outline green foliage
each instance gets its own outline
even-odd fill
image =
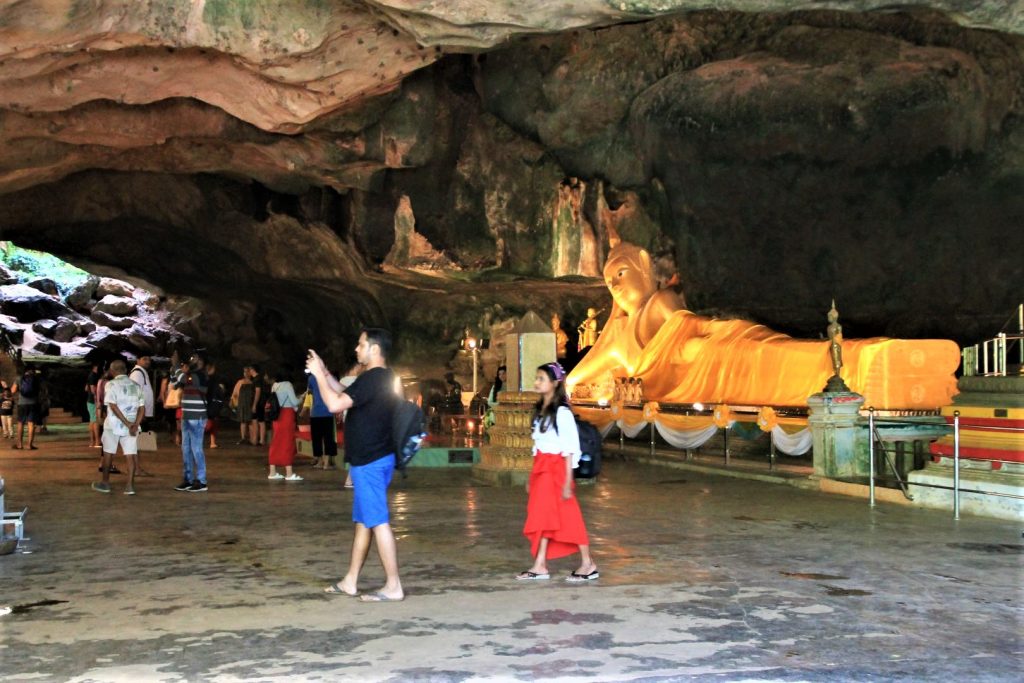
[[[10,242],[0,243],[0,259],[23,283],[39,278],[48,278],[55,282],[62,296],[66,296],[89,277],[89,273],[78,268],[51,254],[19,247]]]

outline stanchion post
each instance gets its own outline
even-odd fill
[[[728,425],[723,429],[724,447],[724,456],[725,466],[728,467],[730,463],[729,441],[728,430]]]
[[[869,411],[869,507],[874,508],[876,503],[875,500],[875,450],[874,446],[875,438],[875,420],[874,409],[872,406]]]
[[[624,454],[624,429],[620,424],[619,429],[619,448],[620,454]]]
[[[652,457],[655,456],[655,439],[656,431],[655,422],[652,420],[650,424],[651,431],[650,440],[650,454]]]
[[[960,520],[960,502],[959,498],[960,476],[960,411],[954,411],[954,471],[953,494],[954,520]]]
[[[776,452],[773,432],[769,432],[770,442],[770,448],[769,465],[770,471],[773,471],[776,459]]]

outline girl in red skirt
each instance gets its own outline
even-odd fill
[[[283,373],[279,373],[275,384],[271,387],[271,391],[276,394],[280,407],[280,414],[273,424],[272,438],[269,450],[269,472],[268,479],[295,482],[302,481],[303,477],[293,473],[293,465],[296,453],[296,412],[299,402],[292,384]],[[276,471],[280,465],[286,469],[284,476]]]
[[[559,363],[549,363],[538,367],[533,388],[542,395],[536,405],[533,418],[534,464],[527,484],[528,504],[524,534],[531,541],[531,552],[535,559],[530,569],[517,575],[516,580],[546,580],[550,578],[547,561],[580,552],[581,560],[579,567],[566,578],[567,582],[580,583],[599,579],[598,569],[590,554],[588,537],[578,502],[574,495],[573,469],[578,465],[580,454],[579,438],[573,414],[569,406],[564,386],[565,372]]]

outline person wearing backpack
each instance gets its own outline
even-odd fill
[[[26,423],[28,427],[28,450],[38,450],[34,443],[38,396],[39,392],[39,379],[34,368],[26,367],[17,386],[18,402],[18,419],[19,423],[18,442],[11,447],[15,449],[24,449],[26,444],[24,440]]]
[[[361,595],[360,599],[367,602],[386,602],[403,600],[405,595],[399,576],[396,544],[390,521],[387,499],[387,492],[396,464],[392,427],[394,411],[399,399],[396,393],[396,376],[387,366],[387,359],[391,346],[391,334],[382,328],[364,328],[360,334],[356,352],[357,361],[366,368],[349,387],[345,388],[337,379],[330,375],[320,357],[311,348],[307,361],[307,368],[316,379],[326,406],[334,415],[347,410],[344,428],[345,454],[350,461],[353,486],[353,521],[355,525],[349,569],[344,577],[324,590],[331,594],[358,595],[359,574],[368,554],[371,540],[375,542],[386,577],[384,586],[374,592]]]
[[[565,579],[570,583],[582,583],[599,579],[598,568],[590,553],[588,536],[578,502],[574,495],[573,469],[578,466],[581,452],[577,427],[564,387],[565,371],[558,362],[538,366],[533,389],[542,395],[535,406],[532,426],[534,464],[526,487],[528,495],[527,516],[523,532],[530,541],[534,561],[531,567],[516,576],[516,580],[546,580],[551,578],[546,561],[574,554],[578,550],[581,556],[580,566]]]
[[[141,430],[152,429],[152,419],[154,415],[155,405],[153,385],[148,371],[152,364],[152,359],[148,356],[141,356],[128,375],[129,379],[139,386],[142,391],[145,402],[143,420]],[[137,474],[143,477],[154,476],[142,467],[141,458],[138,454],[135,456]]]
[[[293,385],[283,371],[278,371],[275,376],[276,381],[272,386],[268,399],[270,406],[267,410],[267,417],[273,420],[273,428],[268,455],[269,467],[268,480],[284,480],[290,482],[300,482],[304,478],[292,472],[296,453],[297,412],[299,400],[295,393]],[[277,467],[285,467],[284,476],[277,472]]]

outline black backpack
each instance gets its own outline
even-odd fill
[[[279,400],[275,392],[271,391],[268,396],[264,405],[264,414],[265,420],[276,421],[280,415],[281,408]]]
[[[25,373],[22,377],[19,384],[19,394],[27,399],[32,399],[36,398],[37,389],[35,373],[31,374]]]
[[[602,436],[599,430],[593,425],[577,416],[574,416],[579,436],[581,455],[579,465],[574,471],[574,478],[595,478],[600,472],[601,466]]]
[[[225,388],[222,383],[215,383],[210,385],[207,398],[207,413],[209,418],[215,418],[219,417],[222,411],[224,402]]]
[[[392,437],[395,450],[396,466],[403,474],[403,479],[406,475],[405,469],[420,448],[422,441],[427,437],[425,416],[422,410],[416,403],[406,400],[399,400],[394,407],[392,418]]]

